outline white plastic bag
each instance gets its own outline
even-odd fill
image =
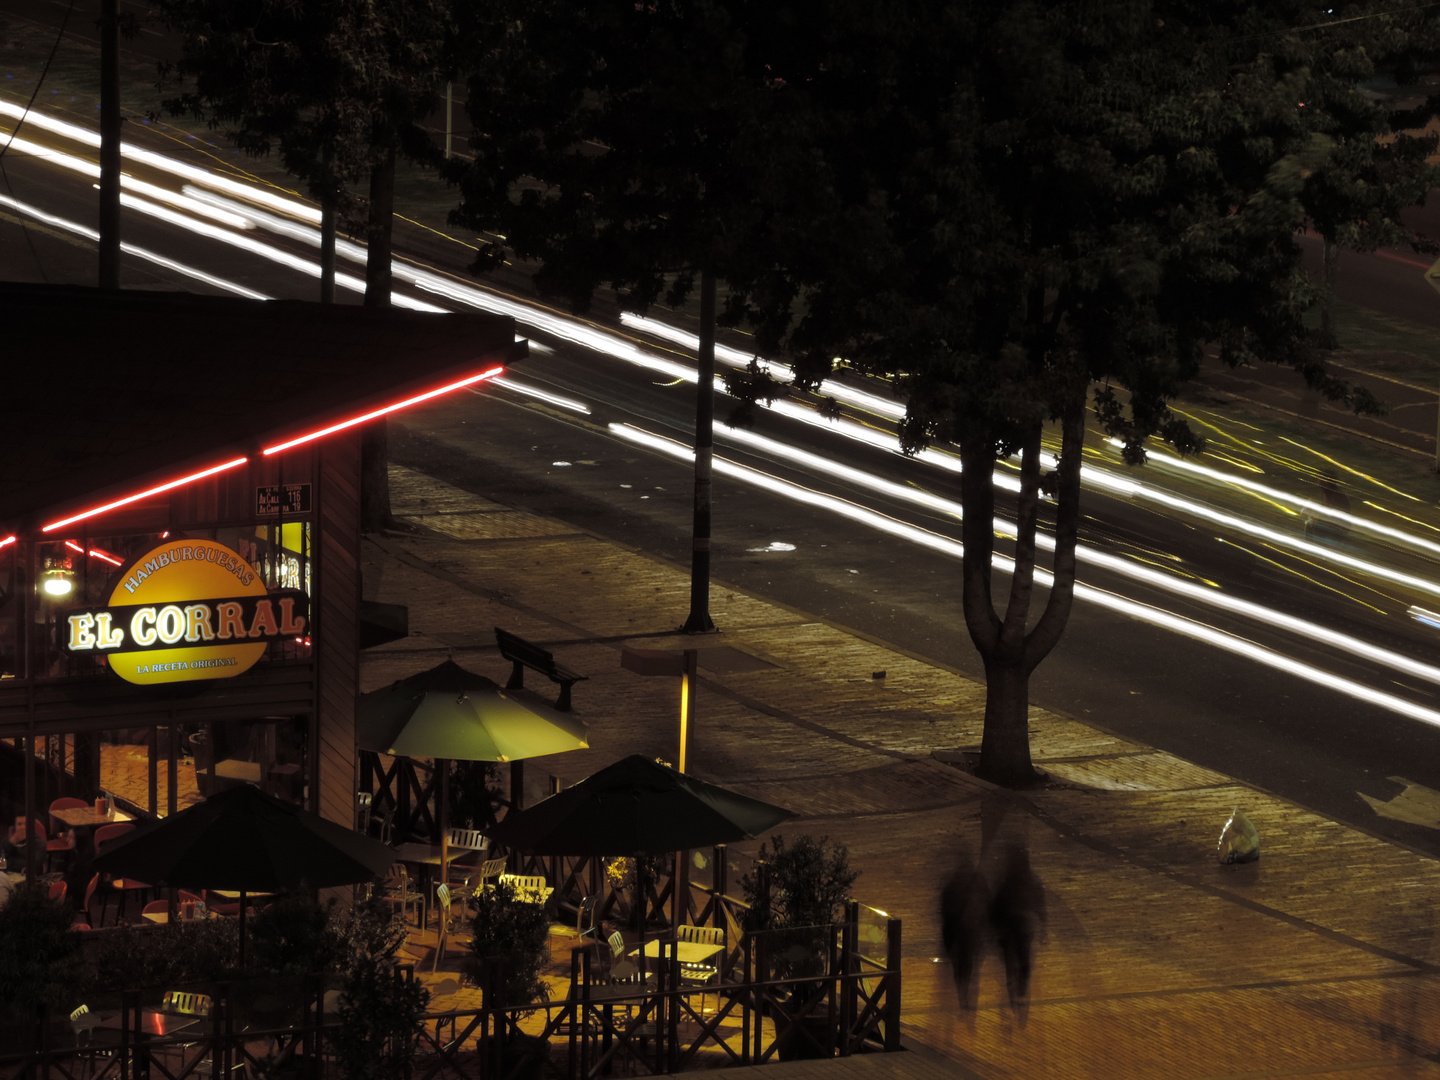
[[[1217,853],[1220,864],[1246,863],[1258,860],[1260,853],[1260,846],[1258,832],[1254,825],[1236,808],[1225,825],[1219,840]]]

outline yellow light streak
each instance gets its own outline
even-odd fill
[[[1361,471],[1355,469],[1323,453],[1295,440],[1281,435],[1282,440],[1301,449],[1313,454],[1328,463],[1350,474],[1407,499],[1419,502],[1424,500],[1392,487],[1373,477]]]
[[[1342,598],[1366,607],[1383,615],[1388,615],[1386,611],[1358,599],[1340,590],[1319,581],[1275,559],[1270,558],[1241,544],[1220,537],[1216,537],[1218,542],[1244,552],[1257,560],[1273,567],[1283,573],[1291,575],[1317,588],[1331,592]]]

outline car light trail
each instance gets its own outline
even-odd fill
[[[528,385],[520,383],[511,378],[496,376],[491,382],[512,391],[544,401],[550,404],[586,415],[591,415],[591,410],[582,403],[550,393]],[[470,393],[481,394],[480,390],[472,388]]]
[[[907,410],[905,404],[837,382],[818,392],[895,420],[904,419]],[[621,323],[663,340],[667,340],[693,350],[698,350],[699,338],[663,322],[628,312],[622,312],[620,318]],[[715,346],[716,360],[735,368],[746,368],[753,358],[764,371],[794,378],[793,369],[785,364],[749,355],[740,350],[717,342]]]
[[[182,163],[158,153],[121,141],[121,156],[185,179],[205,184],[214,189],[228,191],[250,202],[268,206],[320,224],[320,210],[294,200],[273,194],[257,186],[217,175],[203,168]],[[100,135],[94,131],[9,102],[0,101],[0,115],[23,120],[26,125],[54,133],[93,148],[100,148]]]
[[[251,299],[268,300],[272,297],[192,267],[133,244],[122,241],[121,246],[122,251],[211,285]],[[99,235],[96,230],[48,213],[38,208],[0,193],[0,206],[6,206],[45,224],[79,235],[98,243]]]
[[[508,315],[545,333],[677,380],[693,383],[698,377],[692,369],[648,352],[634,342],[588,324],[468,286],[397,260],[393,265],[395,276],[425,291],[475,307]],[[1429,594],[1440,595],[1440,584],[1323,547],[1088,465],[1081,474],[1092,485],[1130,498],[1139,497],[1229,528]],[[256,191],[247,186],[125,143],[122,152],[135,160],[308,221],[318,221],[318,212],[293,199]],[[312,277],[320,277],[318,264],[210,224],[192,220],[158,205],[129,196],[126,205],[181,227],[265,258]],[[780,398],[770,407],[779,414],[830,430],[888,452],[900,452],[895,437],[850,421],[829,421],[812,410]],[[96,147],[99,135],[37,113],[28,113],[26,122]],[[1311,504],[1329,515],[1411,545],[1440,551],[1440,547],[1393,529]],[[959,459],[927,449],[916,458],[951,471],[959,471]],[[238,220],[268,218],[257,211],[219,206],[220,199],[210,198],[211,208],[233,213]],[[395,305],[440,313],[443,308],[396,294]],[[337,285],[363,293],[364,283],[351,275],[337,275]],[[994,482],[1008,490],[1018,490],[1018,479],[997,470]],[[902,407],[867,394],[867,407],[883,411]],[[25,110],[0,101],[0,114],[20,116]],[[346,242],[346,256],[359,259],[364,249]],[[302,229],[304,241],[319,244],[318,232]],[[730,361],[750,360],[737,350],[730,350]],[[666,331],[673,339],[690,337],[672,329]],[[45,158],[55,160],[55,152],[44,151]],[[1310,502],[1288,497],[1299,506]],[[1241,478],[1227,477],[1224,482],[1237,483]],[[185,196],[200,203],[197,193]],[[658,332],[646,321],[648,332]]]
[[[1428,681],[1440,683],[1440,668],[1305,620],[1186,581],[1167,573],[1079,544],[1076,555],[1087,564],[1102,567],[1142,583],[1338,649]],[[963,546],[957,541],[826,494],[815,491],[718,456],[712,463],[717,474],[733,477],[804,504],[832,511],[858,522],[956,558],[963,556]],[[831,463],[831,474],[860,483],[910,501],[960,517],[960,505],[886,481]],[[693,451],[683,443],[627,425],[610,424],[610,432],[680,460],[693,461]],[[748,433],[753,446],[784,450],[783,444]],[[993,524],[997,533],[1014,537],[1015,526],[997,518]],[[1042,550],[1054,550],[1053,538],[1040,533],[1035,540]],[[996,565],[1007,572],[1013,568],[1013,561],[997,555]],[[1101,595],[1113,595],[1092,586],[1083,586]],[[1044,572],[1036,568],[1037,580]]]
[[[1440,544],[1423,538],[1269,486],[1243,477],[1233,476],[1182,458],[1174,458],[1163,455],[1152,455],[1148,463],[1204,477],[1229,485],[1253,491],[1275,500],[1288,503],[1308,512],[1342,522],[1350,527],[1368,532],[1440,556]],[[1118,448],[1124,444],[1111,438],[1109,444]],[[1423,522],[1413,522],[1423,526]]]

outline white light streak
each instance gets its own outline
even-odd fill
[[[827,382],[823,393],[836,399],[896,420],[903,419],[906,414],[906,405],[838,382]],[[645,333],[696,350],[700,347],[698,337],[661,321],[622,311],[621,322]],[[772,374],[794,379],[794,371],[789,365],[757,357],[718,342],[714,345],[716,360],[734,368],[746,368],[752,359],[756,359],[761,369]]]
[[[1440,713],[1292,658],[1247,639],[1077,581],[1075,588],[1076,597],[1198,640],[1382,708],[1439,727]],[[824,509],[883,532],[957,558],[963,557],[963,547],[959,542],[839,499],[718,457],[713,463],[716,474],[732,476],[803,504]],[[1336,642],[1347,641],[1362,647],[1373,659],[1387,657],[1414,667],[1414,673],[1440,680],[1440,670],[1358,641],[1241,601],[1223,598],[1232,610],[1251,609],[1269,616],[1265,621],[1299,632],[1299,627],[1286,623],[1311,626]],[[693,451],[683,443],[622,424],[610,424],[610,432],[678,459],[693,461]],[[1054,582],[1051,573],[1036,567],[1035,581],[1047,588]],[[1013,560],[996,555],[994,568],[1013,573]],[[1197,596],[1221,596],[1179,581]],[[1162,587],[1171,587],[1165,575],[1146,570]]]
[[[550,404],[589,416],[592,411],[582,403],[550,393],[517,381],[509,377],[495,377],[490,381],[494,384],[515,392],[542,400]],[[480,390],[471,388],[471,393],[482,394]]]
[[[264,294],[132,244],[122,241],[121,246],[122,251],[210,285],[252,299],[267,300],[272,298]],[[96,230],[48,213],[36,207],[0,193],[0,203],[43,223],[84,237],[98,243],[99,235]]]

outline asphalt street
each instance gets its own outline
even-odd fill
[[[1377,818],[1358,793],[1387,799],[1399,790],[1392,775],[1440,789],[1440,729],[1258,664],[1247,653],[1280,649],[1293,667],[1304,662],[1430,710],[1436,702],[1432,684],[1353,656],[1131,579],[1113,567],[1093,566],[1081,575],[1107,596],[1117,593],[1223,630],[1246,647],[1229,652],[1080,601],[1064,641],[1031,680],[1033,700],[1287,796],[1319,811],[1431,850],[1440,850],[1437,831]],[[953,473],[816,429],[813,409],[798,401],[795,416],[760,415],[754,431],[781,441],[779,447],[740,449],[721,431],[720,456],[752,471],[717,480],[714,615],[723,632],[727,582],[976,676],[981,673],[960,621],[956,554],[875,531],[877,517],[942,540],[959,533],[952,509],[909,502],[910,494],[958,499]],[[513,376],[519,387],[486,388],[408,415],[392,430],[393,459],[496,500],[534,510],[677,563],[689,557],[690,471],[685,462],[618,436],[610,423],[685,442],[695,389],[684,377],[687,350],[627,335],[615,345],[566,339],[567,330],[537,323],[526,328],[538,348]],[[1138,478],[1166,499],[1184,498],[1209,509],[1209,519],[1139,492],[1087,492],[1085,537],[1130,570],[1150,568],[1363,637],[1407,657],[1429,659],[1437,630],[1406,616],[1427,587],[1386,580],[1385,572],[1430,575],[1433,559],[1350,532],[1307,554],[1284,545],[1305,535],[1302,514],[1228,483],[1162,474],[1154,466]],[[311,248],[251,211],[245,229],[196,223],[194,206],[156,211],[153,198],[135,196],[126,218],[125,286],[309,297],[315,293]],[[93,244],[75,229],[94,228],[94,194],[88,174],[14,149],[5,156],[0,209],[0,277],[93,284]],[[1315,468],[1286,465],[1256,440],[1225,459],[1292,493],[1320,499]],[[857,476],[832,476],[800,457],[803,449],[894,485],[879,493]],[[846,409],[852,425],[883,437],[890,422],[866,406]],[[177,178],[132,160],[132,176],[180,194]],[[1356,508],[1386,496],[1346,474],[1346,499]],[[462,302],[401,285],[400,298],[440,306]],[[1114,456],[1096,438],[1087,465],[1119,471]],[[1336,571],[1329,561],[1333,555],[1372,560],[1377,569]],[[623,349],[642,352],[649,368],[622,359]],[[1357,262],[1354,277],[1390,261]],[[796,502],[797,486],[816,498]],[[1429,516],[1432,499],[1411,514]]]

